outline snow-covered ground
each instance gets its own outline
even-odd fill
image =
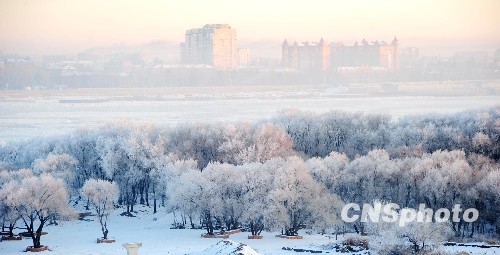
[[[451,246],[447,247],[443,247],[443,250],[452,254],[454,254],[462,252],[467,252],[471,255],[493,255],[500,254],[500,248],[484,248],[472,247],[454,246]],[[482,243],[470,243],[473,244],[484,244]]]
[[[226,240],[222,240],[213,245],[199,253],[195,254],[198,255],[212,254],[215,255],[243,255],[241,254],[248,255],[259,255],[259,253],[247,245],[245,244],[239,243],[228,239]]]
[[[124,209],[117,209],[108,224],[110,238],[116,239],[116,243],[106,244],[97,244],[96,239],[102,235],[99,224],[92,215],[82,220],[77,220],[69,222],[62,222],[57,226],[49,226],[43,229],[49,233],[41,238],[41,243],[50,247],[51,252],[45,252],[41,254],[60,255],[97,255],[104,254],[123,255],[127,254],[126,250],[121,246],[125,243],[141,242],[142,246],[139,250],[139,255],[163,255],[167,254],[178,255],[202,255],[229,254],[242,243],[248,245],[243,247],[244,255],[254,255],[254,250],[262,255],[277,255],[308,254],[282,249],[283,247],[321,251],[321,246],[335,242],[334,237],[323,235],[308,235],[303,230],[298,232],[305,237],[301,240],[291,240],[275,237],[276,233],[263,232],[264,239],[258,240],[247,240],[248,233],[244,232],[231,235],[229,239],[235,243],[225,244],[218,243],[224,239],[213,238],[209,239],[199,237],[205,230],[177,229],[169,229],[173,221],[173,216],[160,211],[156,214],[151,214],[150,209],[142,206],[136,206],[137,217],[118,216]],[[0,254],[4,255],[27,254],[23,252],[26,247],[32,245],[31,239],[25,239],[21,241],[6,241],[0,242]],[[449,252],[467,251],[472,255],[495,254],[500,254],[500,248],[487,249],[464,247],[444,247]],[[336,252],[332,250],[323,250],[323,253],[336,254],[346,254]],[[340,235],[338,243],[344,238]],[[14,233],[22,231],[17,228]],[[22,226],[20,221],[17,226]],[[219,250],[223,253],[215,253]]]
[[[108,224],[109,237],[116,239],[116,243],[106,244],[96,244],[96,238],[103,236],[98,222],[93,216],[85,217],[86,221],[78,220],[63,223],[57,226],[49,226],[43,229],[49,234],[42,237],[41,244],[49,246],[51,255],[65,255],[70,254],[74,255],[121,254],[126,254],[126,250],[121,245],[125,243],[141,242],[142,246],[139,250],[139,255],[188,254],[203,254],[203,251],[223,240],[218,238],[201,238],[201,234],[207,231],[200,229],[170,229],[173,222],[173,216],[160,211],[156,214],[151,214],[146,207],[136,206],[137,217],[118,216],[124,209],[117,209]],[[230,235],[230,240],[240,243],[244,243],[262,254],[294,254],[294,252],[282,250],[282,247],[307,247],[313,244],[326,244],[332,241],[328,237],[319,235],[309,236],[302,240],[288,240],[275,237],[276,233],[263,233],[264,238],[260,240],[252,240],[246,239],[249,233],[244,232]],[[21,241],[6,241],[0,242],[0,254],[4,255],[17,254],[26,254],[22,252],[28,246],[32,245],[31,239],[25,239]],[[17,226],[22,227],[21,221]],[[25,230],[16,230],[15,233]]]

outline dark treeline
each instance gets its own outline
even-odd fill
[[[342,224],[336,215],[343,203],[371,203],[375,201],[394,202],[403,207],[417,208],[421,202],[432,208],[451,208],[458,203],[465,208],[474,207],[480,211],[479,221],[468,224],[449,224],[456,237],[472,236],[476,233],[500,236],[500,146],[500,119],[498,107],[480,111],[471,111],[454,114],[410,116],[394,119],[386,115],[339,112],[319,114],[289,110],[283,111],[270,121],[255,123],[211,123],[185,124],[169,127],[147,123],[117,122],[93,128],[81,129],[67,135],[0,145],[0,171],[16,171],[20,169],[31,169],[34,174],[49,173],[65,180],[75,196],[87,179],[104,179],[116,182],[120,189],[119,203],[126,207],[127,212],[133,213],[136,203],[153,207],[155,213],[160,205],[180,217],[178,224],[183,227],[200,223],[212,234],[216,226],[231,229],[241,224],[248,224],[255,235],[264,229],[281,229],[286,234],[295,235],[300,228],[309,227],[323,231]],[[347,226],[364,233],[364,225],[352,224]]]

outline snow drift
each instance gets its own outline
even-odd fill
[[[191,254],[192,255],[201,255],[205,254],[218,255],[260,255],[260,254],[250,247],[245,244],[232,241],[233,240],[222,240],[217,243],[211,246],[205,250],[199,253]]]

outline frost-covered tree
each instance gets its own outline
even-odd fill
[[[321,195],[322,187],[311,176],[304,162],[299,157],[291,157],[284,160],[283,159],[271,160],[270,164],[273,164],[276,169],[271,192],[269,193],[266,214],[266,223],[270,228],[277,229],[282,228],[284,234],[293,236],[298,234],[298,230],[307,225],[313,224],[315,220],[321,219],[319,212],[314,210],[313,203],[317,197]]]
[[[252,139],[253,144],[243,150],[239,155],[243,162],[263,162],[270,159],[279,157],[284,158],[295,155],[293,151],[293,141],[281,127],[271,124],[262,124],[255,129]]]
[[[128,122],[116,122],[110,124],[106,129],[102,128],[97,138],[96,145],[99,157],[98,163],[103,172],[104,177],[100,177],[100,179],[105,179],[112,180],[117,183],[121,192],[120,194],[119,203],[126,205],[127,213],[133,210],[133,206],[135,203],[135,197],[136,193],[135,186],[142,175],[137,167],[133,165],[131,160],[127,156],[126,146],[130,135],[130,127]]]
[[[234,123],[208,123],[182,124],[167,128],[151,124],[122,121],[79,130],[69,135],[0,144],[0,168],[15,172],[19,169],[32,167],[37,174],[50,172],[53,176],[64,178],[70,188],[79,189],[88,178],[112,180],[120,187],[119,204],[126,204],[129,213],[138,202],[147,205],[152,197],[156,213],[156,199],[167,202],[167,212],[180,213],[183,225],[200,219],[208,225],[217,221],[226,223],[237,217],[243,222],[261,226],[260,219],[273,229],[279,219],[289,218],[286,210],[292,210],[291,199],[280,200],[284,188],[276,184],[283,179],[281,170],[290,156],[299,155],[303,158],[308,174],[298,187],[307,191],[318,190],[319,195],[302,203],[308,225],[321,230],[321,220],[311,213],[322,209],[314,207],[337,196],[346,202],[369,203],[375,198],[414,208],[423,203],[434,209],[459,203],[465,207],[476,207],[481,213],[477,222],[452,225],[457,234],[470,235],[475,231],[488,232],[488,227],[500,223],[498,215],[499,201],[496,195],[495,181],[500,157],[500,113],[497,107],[485,110],[443,115],[430,114],[392,119],[384,115],[342,112],[336,111],[320,114],[290,110],[284,111],[271,121]],[[240,180],[234,180],[232,173],[240,171],[246,176]],[[268,183],[266,187],[254,187],[257,182]],[[260,179],[252,173],[269,173]],[[273,209],[277,213],[271,218],[267,217]],[[287,225],[282,219],[279,228]],[[326,228],[333,223],[324,221]]]
[[[167,186],[168,200],[168,207],[172,210],[178,210],[189,219],[192,228],[194,224],[195,217],[199,217],[207,231],[208,234],[214,234],[214,208],[212,204],[215,190],[215,183],[209,181],[201,171],[192,169],[183,173],[178,177],[173,180],[171,184]]]
[[[13,230],[17,222],[20,218],[20,214],[12,204],[9,204],[7,199],[18,189],[20,185],[20,181],[24,178],[32,176],[32,171],[29,169],[22,169],[15,171],[7,171],[5,170],[0,172],[0,220],[2,223],[2,231],[6,224],[7,224],[9,231],[9,236],[14,237]]]
[[[170,205],[167,212],[176,212],[179,208],[174,204],[177,204],[175,196],[176,196],[176,189],[171,190],[169,186],[176,186],[176,182],[183,173],[197,169],[197,162],[193,160],[181,160],[175,159],[169,156],[164,156],[156,159],[154,163],[154,167],[150,174],[152,185],[154,212],[157,212],[157,199],[161,199],[162,206],[165,206],[165,200],[169,200]],[[182,216],[186,216],[184,213]],[[183,222],[186,224],[184,219]]]
[[[8,158],[4,159],[6,162],[11,163],[14,168],[19,169],[26,168],[30,168],[34,160],[38,158],[44,157],[50,153],[54,149],[57,139],[53,138],[45,137],[38,137],[33,139],[22,142],[17,142],[13,144],[14,146],[10,148],[12,151],[9,153]]]
[[[477,132],[472,139],[472,144],[474,148],[475,149],[480,152],[484,154],[487,151],[489,146],[491,145],[491,141],[490,137],[486,134],[482,132]]]
[[[4,203],[0,203],[0,221],[2,224],[2,233],[5,229],[6,224],[7,225],[9,236],[9,237],[13,237],[14,235],[13,231],[17,221],[19,220],[19,216],[17,212],[12,208],[8,206]],[[0,190],[0,199],[5,199],[3,194],[2,193],[9,189],[7,188],[8,189],[4,189]]]
[[[77,129],[67,137],[61,145],[63,152],[72,156],[76,159],[77,163],[75,167],[75,180],[76,184],[73,188],[77,190],[81,188],[86,180],[92,178],[105,178],[103,171],[99,164],[100,160],[100,156],[97,149],[97,140],[99,136],[99,132],[97,128],[87,127],[85,128]]]
[[[332,193],[338,193],[339,186],[338,185],[341,180],[345,178],[346,173],[345,168],[349,162],[349,160],[345,154],[341,154],[336,152],[331,152],[327,157],[323,158],[314,157],[307,160],[306,163],[311,174],[313,178],[317,181],[321,183]]]
[[[344,153],[351,158],[367,153],[370,150],[384,148],[389,142],[389,117],[384,115],[367,115],[360,113],[351,113],[335,111],[322,114],[318,114],[293,110],[288,110],[283,112],[276,118],[275,122],[283,127],[292,138],[295,145],[295,149],[309,156],[315,157],[319,156],[322,157],[326,156],[333,151]]]
[[[114,201],[118,198],[119,192],[118,186],[115,183],[104,180],[88,179],[84,184],[80,192],[82,196],[88,198],[93,207],[95,211],[100,224],[103,235],[103,239],[107,239],[109,231],[107,225],[108,219],[110,215],[114,210]]]
[[[467,161],[463,151],[437,151],[431,154],[427,154],[417,161],[411,171],[416,183],[419,195],[423,201],[431,207],[435,209],[446,206],[450,207],[456,203],[467,204],[473,206],[477,196],[471,181],[472,181],[473,171]]]
[[[263,163],[248,163],[241,166],[241,168],[246,180],[243,184],[243,195],[242,200],[243,206],[243,212],[241,216],[242,221],[246,222],[249,226],[252,235],[259,235],[264,230],[265,224],[264,218],[267,205],[267,196],[272,188],[272,176],[274,169],[270,166],[271,164]]]
[[[220,123],[207,124],[205,123],[198,123],[194,124],[182,124],[168,131],[169,141],[166,149],[167,151],[175,154],[178,158],[183,160],[192,159],[198,163],[198,168],[202,169],[210,162],[217,161],[221,161],[217,158],[218,154],[218,150],[223,140],[223,129]]]
[[[352,161],[346,166],[345,171],[341,176],[340,191],[339,193],[345,200],[357,203],[367,203],[373,201],[374,199],[389,200],[395,200],[399,192],[401,184],[401,180],[398,179],[398,168],[394,161],[390,160],[389,155],[385,150],[372,150],[365,156],[360,157]],[[392,189],[387,189],[388,184],[392,185]]]
[[[440,223],[431,221],[424,220],[423,222],[413,221],[407,223],[403,226],[400,226],[397,221],[395,222],[386,222],[382,221],[376,222],[368,222],[367,227],[369,234],[373,236],[371,240],[370,245],[381,254],[426,254],[434,249],[451,236],[452,232],[448,222],[444,222]],[[418,217],[425,219],[425,215],[419,213]],[[396,219],[400,217],[399,213],[396,213]]]
[[[309,228],[317,230],[320,234],[325,234],[329,228],[330,229],[337,227],[342,223],[339,212],[341,212],[342,208],[344,204],[340,198],[335,194],[329,193],[325,188],[321,187],[318,195],[311,201],[309,205],[309,209],[311,212],[310,219],[308,220],[310,223]]]
[[[151,171],[155,168],[155,164],[158,158],[164,157],[165,151],[164,153],[165,142],[160,133],[158,128],[149,123],[132,123],[129,137],[124,142],[123,147],[130,166],[128,170],[132,172],[132,178],[136,180],[132,183],[136,183],[131,187],[133,194],[133,200],[137,196],[139,203],[148,206],[150,201],[149,194],[152,188]]]
[[[40,158],[36,159],[33,163],[33,172],[37,175],[44,173],[49,173],[54,177],[63,179],[67,185],[69,185],[71,189],[76,186],[75,182],[76,172],[75,167],[78,163],[76,159],[72,156],[68,154],[54,154],[50,153],[46,158]]]
[[[172,212],[174,215],[174,224],[180,227],[184,228],[188,220],[191,228],[195,228],[195,220],[200,214],[200,208],[198,208],[198,198],[195,196],[200,195],[201,186],[194,185],[191,181],[190,174],[184,173],[181,175],[173,178],[173,180],[169,184],[165,186],[165,192],[167,195],[167,200],[166,204],[167,212]],[[176,213],[180,213],[181,218],[181,222],[177,223]],[[193,172],[196,170],[192,170]]]
[[[496,232],[497,236],[500,236],[500,169],[497,164],[496,168],[491,171],[478,183],[477,188],[480,193],[481,198],[485,208],[480,213],[481,217],[490,221],[496,228]]]
[[[212,194],[210,201],[212,214],[219,225],[225,227],[226,230],[236,229],[239,225],[241,216],[245,209],[243,205],[243,197],[244,193],[243,186],[246,181],[243,173],[233,165],[225,164],[211,163],[203,170],[203,174],[207,181],[211,183],[212,190],[205,191]]]
[[[451,236],[452,232],[448,223],[446,222],[441,223],[435,222],[419,222],[413,221],[402,227],[398,227],[396,232],[403,241],[407,241],[411,243],[411,247],[415,253],[425,250],[427,246],[431,249],[435,248],[448,239],[449,236]]]
[[[223,127],[223,137],[221,142],[217,149],[218,154],[217,158],[219,162],[233,164],[235,165],[244,163],[248,159],[246,155],[246,150],[252,146],[252,138],[253,130],[255,129],[254,125],[248,122],[243,122],[236,124],[228,124]]]
[[[50,174],[41,174],[43,175],[29,177],[22,179],[19,185],[6,196],[6,204],[14,208],[18,213],[32,239],[34,248],[39,248],[42,246],[40,242],[43,228],[50,219],[57,218],[62,218],[71,219],[75,214],[73,208],[68,205],[69,198],[66,185],[62,179],[52,177]]]

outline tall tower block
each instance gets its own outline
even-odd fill
[[[236,30],[232,28],[227,24],[208,24],[201,28],[191,29],[186,31],[185,38],[185,42],[181,46],[182,61],[186,64],[203,64],[212,65],[214,68],[224,70],[231,70],[236,68],[238,64],[238,56],[237,47]]]
[[[289,45],[286,39],[285,39],[282,44],[282,65],[286,67],[289,67],[290,63],[289,46]]]
[[[395,36],[391,44],[393,49],[393,53],[392,54],[393,58],[392,63],[393,61],[393,65],[392,68],[395,69],[399,69],[399,59],[400,55],[399,50],[399,42],[397,38]]]

